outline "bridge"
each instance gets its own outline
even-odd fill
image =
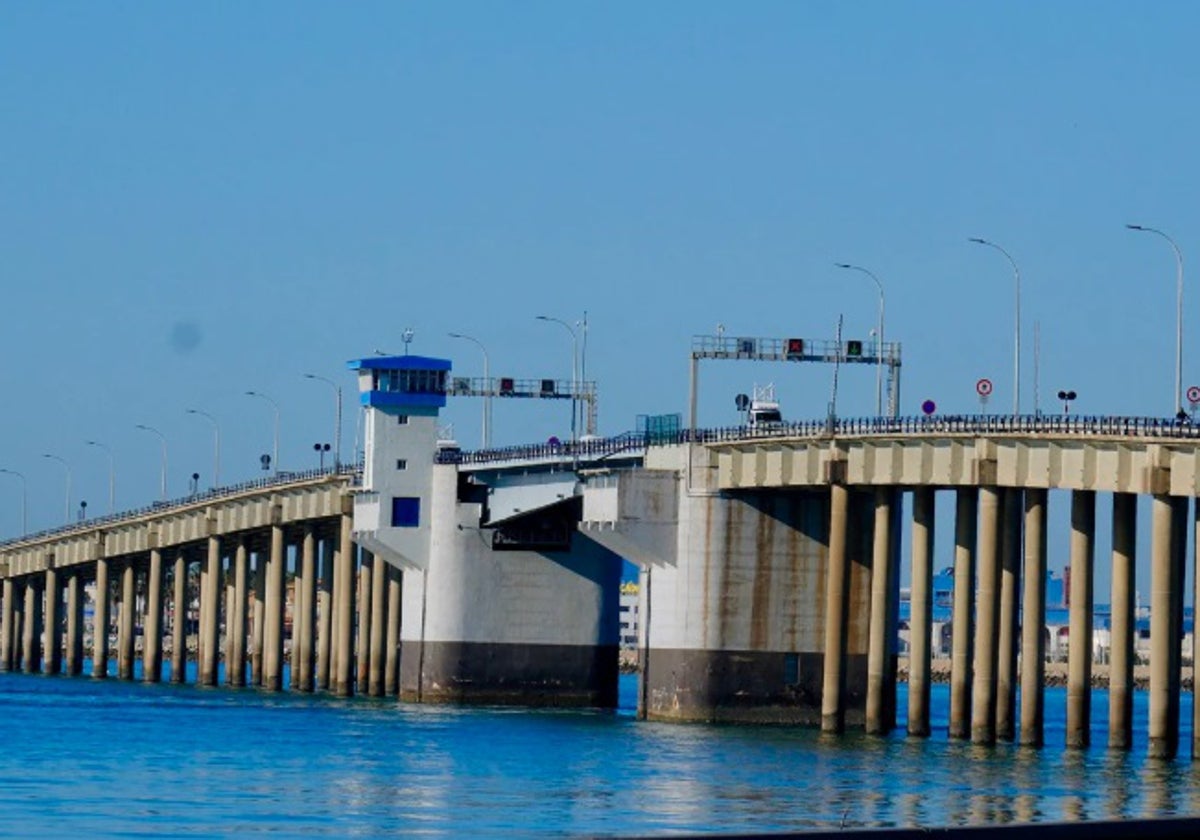
[[[467,452],[438,441],[437,416],[453,386],[447,360],[402,355],[354,361],[365,418],[363,464],[248,484],[0,543],[0,669],[79,675],[84,671],[86,601],[92,602],[91,674],[132,680],[139,637],[145,680],[184,680],[190,636],[195,636],[197,682],[215,686],[222,661],[228,684],[398,696],[407,701],[614,706],[617,680],[617,602],[622,558],[640,567],[639,715],[651,719],[789,723],[886,733],[895,717],[901,537],[907,529],[912,557],[908,734],[929,735],[931,597],[937,496],[953,495],[955,574],[950,735],[983,743],[1006,739],[1042,744],[1047,491],[1071,493],[1071,577],[1067,744],[1085,747],[1089,738],[1096,493],[1112,493],[1112,635],[1109,746],[1131,745],[1137,495],[1151,497],[1151,656],[1149,750],[1155,756],[1173,756],[1179,747],[1183,603],[1189,510],[1200,521],[1200,429],[1172,419],[1111,417],[890,417],[636,435]],[[902,522],[902,494],[911,494],[911,520]],[[108,648],[115,628],[115,673]]]

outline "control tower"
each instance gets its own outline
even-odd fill
[[[447,379],[451,366],[450,360],[413,355],[369,357],[348,362],[349,369],[357,371],[361,406],[365,406],[363,492],[356,497],[354,517],[356,542],[394,566],[424,567],[429,557],[432,476],[438,435],[438,414],[446,404]]]

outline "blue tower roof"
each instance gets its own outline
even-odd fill
[[[436,370],[447,371],[451,369],[451,360],[413,355],[402,355],[400,356],[376,356],[348,361],[348,367],[352,370]]]
[[[404,411],[414,410],[421,413],[442,408],[446,403],[446,378],[452,364],[449,360],[422,356],[405,355],[401,356],[378,356],[348,361],[348,367],[359,372],[360,399],[363,406]]]

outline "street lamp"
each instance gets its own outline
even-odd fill
[[[1183,329],[1183,260],[1181,252],[1174,240],[1164,232],[1155,228],[1134,224],[1126,224],[1127,228],[1134,231],[1153,233],[1165,239],[1173,249],[1176,258],[1177,270],[1177,305],[1176,350],[1174,396],[1175,412],[1177,417],[1182,416],[1182,351]]]
[[[205,417],[212,426],[214,435],[214,455],[213,488],[219,487],[220,443],[220,438],[219,425],[216,419],[210,414],[204,411],[192,408],[185,409],[185,413]]]
[[[836,267],[859,272],[865,274],[873,280],[878,289],[879,295],[878,340],[879,345],[877,354],[877,396],[876,411],[878,416],[883,416],[882,395],[882,368],[883,364],[882,357],[884,345],[885,303],[884,287],[878,277],[872,272],[860,266],[846,263],[835,263]],[[889,415],[894,413],[889,400]]]
[[[161,480],[160,499],[165,502],[167,498],[167,468],[168,464],[167,445],[167,441],[165,435],[157,429],[143,424],[136,424],[135,428],[155,434],[160,438],[161,444]]]
[[[266,401],[273,407],[274,415],[273,448],[272,460],[273,468],[273,474],[278,474],[279,452],[279,436],[280,412],[278,404],[275,400],[263,393],[252,390],[247,390],[244,395],[261,398]]]
[[[319,454],[319,467],[323,472],[324,468],[324,461],[325,453],[329,452],[330,448],[330,444],[326,443],[318,443],[313,443],[313,449]]]
[[[571,403],[572,401],[571,436],[573,444],[577,439],[577,425],[578,403],[577,395],[578,389],[578,337],[575,329],[565,321],[555,317],[540,315],[536,315],[535,319],[559,324],[571,334],[572,342],[571,378],[572,384]]]
[[[72,472],[70,466],[67,461],[59,456],[43,452],[42,457],[56,461],[63,465],[65,472],[65,494],[64,517],[66,523],[70,524],[70,507],[71,485]]]
[[[340,447],[342,420],[342,388],[335,382],[325,377],[310,373],[304,373],[304,378],[320,381],[326,383],[333,389],[335,396],[335,421],[334,440],[333,444],[335,469],[340,468]],[[407,354],[407,346],[412,337],[408,337],[405,343]]]
[[[21,503],[22,531],[23,535],[28,533],[27,520],[27,484],[25,476],[20,472],[4,468],[0,468],[0,473],[14,476],[20,479],[22,487]]]
[[[469,341],[478,346],[483,356],[483,374],[485,382],[485,389],[482,417],[482,449],[486,450],[490,448],[491,434],[491,385],[488,353],[482,343],[475,338],[464,334],[450,332],[448,337]]]
[[[1005,249],[990,241],[976,237],[971,237],[967,241],[995,249],[1006,257],[1013,269],[1015,282],[1015,315],[1014,338],[1014,416],[1019,415],[1020,371],[1020,271],[1014,259]]]
[[[113,453],[110,447],[103,443],[92,440],[88,440],[84,442],[88,445],[98,447],[106,452],[109,460],[109,505],[108,514],[114,513],[115,497],[115,461]]]
[[[1076,392],[1072,390],[1060,390],[1057,395],[1058,399],[1063,402],[1064,411],[1064,415],[1069,414],[1069,408],[1070,402],[1075,400],[1077,396]]]

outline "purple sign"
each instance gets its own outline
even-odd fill
[[[936,404],[931,400],[925,400],[922,404],[921,408],[923,413],[926,415],[932,415],[936,410]]]

